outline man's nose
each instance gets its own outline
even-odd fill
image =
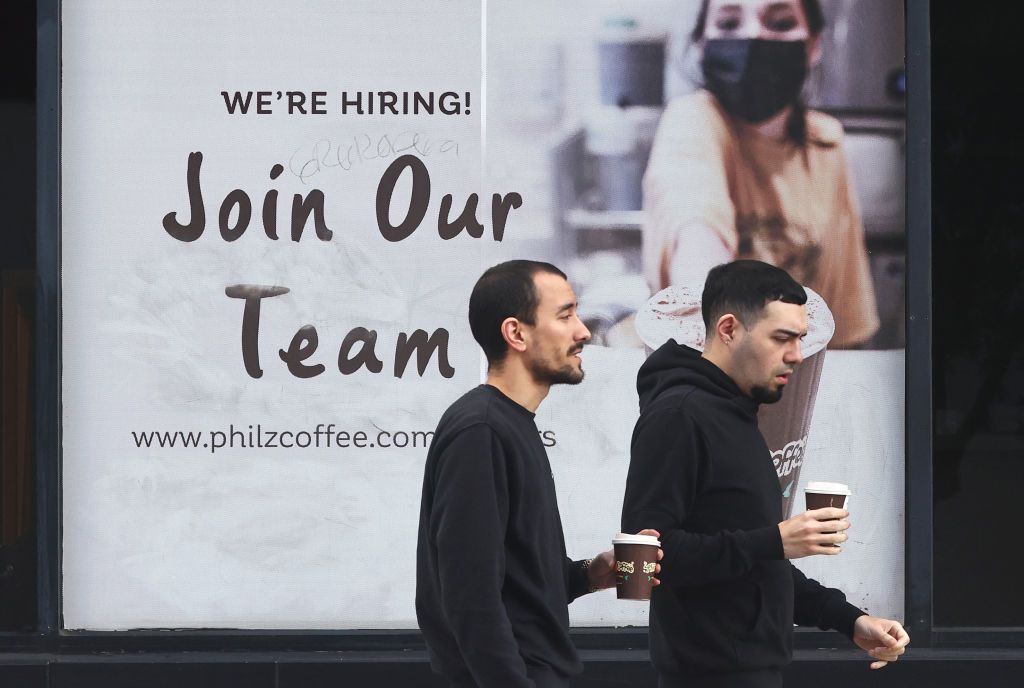
[[[575,334],[575,341],[589,341],[591,338],[591,333],[582,320],[578,320],[579,328]]]
[[[798,341],[787,353],[786,357],[784,358],[784,362],[791,365],[798,365],[803,361],[803,357],[801,345]]]

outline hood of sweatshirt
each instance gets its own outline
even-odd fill
[[[730,403],[745,415],[756,416],[759,404],[741,391],[734,381],[722,370],[702,356],[699,351],[677,343],[670,339],[653,353],[640,368],[637,379],[637,388],[641,413],[658,399],[683,387],[695,387]]]

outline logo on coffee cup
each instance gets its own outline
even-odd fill
[[[619,561],[617,564],[617,568],[618,572],[625,573],[634,573],[634,562]]]
[[[771,452],[772,460],[778,476],[780,478],[790,475],[794,470],[802,465],[807,437],[806,435],[801,439],[792,441],[786,444],[782,449]]]

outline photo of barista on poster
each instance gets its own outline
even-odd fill
[[[590,2],[583,28],[565,29],[547,45],[536,25],[514,41],[520,51],[537,53],[514,73],[528,85],[514,85],[499,36],[489,63],[491,84],[513,87],[507,95],[492,95],[491,117],[534,129],[558,131],[551,185],[556,256],[577,260],[575,279],[605,301],[616,290],[621,301],[601,308],[583,294],[601,325],[598,340],[610,345],[638,344],[629,326],[618,327],[642,295],[640,277],[647,297],[671,285],[699,285],[710,267],[742,257],[776,264],[823,297],[836,321],[830,349],[902,349],[905,260],[903,10],[901,4],[860,0],[797,0],[779,3],[655,0],[641,3]],[[597,282],[598,273],[606,285],[610,269],[619,280],[614,291]],[[526,98],[533,107],[510,107]],[[500,138],[500,126],[488,132]]]

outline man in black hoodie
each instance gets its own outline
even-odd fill
[[[459,688],[568,688],[570,676],[583,670],[569,633],[568,603],[585,593],[615,585],[613,552],[608,550],[589,560],[571,561],[567,557],[551,468],[533,416],[553,384],[577,384],[584,378],[579,354],[591,334],[577,316],[576,298],[563,273],[548,263],[512,260],[487,270],[474,287],[469,304],[470,327],[490,363],[486,382],[461,397],[442,416],[428,453],[423,484],[417,553],[416,611],[434,670]]]
[[[707,340],[703,353],[669,340],[649,357],[637,374],[641,414],[634,431],[622,518],[623,531],[642,525],[660,530],[664,559],[663,584],[652,593],[649,633],[652,657],[662,688],[782,686],[782,668],[791,660],[793,623],[839,630],[875,658],[871,668],[880,668],[903,653],[910,639],[898,622],[870,616],[847,602],[844,594],[807,578],[786,560],[807,556],[840,554],[849,524],[846,511],[832,508],[809,511],[783,522],[780,487],[767,445],[757,426],[758,405],[778,401],[793,370],[801,361],[800,339],[807,333],[806,291],[783,270],[761,262],[743,260],[719,266],[709,272],[701,300]]]

